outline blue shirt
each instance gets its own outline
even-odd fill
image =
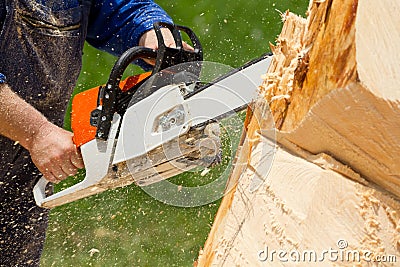
[[[142,34],[152,28],[153,23],[158,21],[163,22],[172,23],[172,20],[161,7],[156,4],[151,0],[91,0],[92,4],[90,12],[88,31],[86,40],[92,45],[97,48],[117,56],[121,55],[125,51],[130,48],[137,45]],[[77,7],[80,4],[80,0],[61,0],[57,1],[39,0],[33,0],[55,11]],[[0,1],[0,30],[3,24],[6,11],[3,0]]]
[[[115,55],[120,55],[125,51],[133,46],[137,46],[140,38],[143,33],[153,28],[153,23],[158,21],[163,22],[172,23],[172,20],[161,7],[150,0],[93,0],[89,21],[87,40],[90,44],[97,48],[108,52]]]

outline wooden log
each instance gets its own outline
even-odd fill
[[[321,266],[395,266],[400,246],[400,166],[399,162],[400,154],[400,55],[396,49],[400,41],[399,16],[400,2],[386,0],[377,2],[369,0],[333,0],[319,1],[310,1],[307,21],[290,13],[285,14],[285,22],[276,46],[271,46],[275,58],[260,89],[262,96],[257,102],[254,112],[246,128],[248,137],[243,141],[237,161],[229,182],[232,189],[224,197],[209,236],[196,264],[202,266],[308,266],[315,261]],[[276,130],[272,129],[267,117],[275,122]],[[323,252],[327,251],[337,252],[332,258]],[[276,151],[272,160],[270,152],[274,146]],[[254,189],[254,181],[259,181],[259,187]]]

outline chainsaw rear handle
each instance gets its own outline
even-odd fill
[[[33,193],[36,204],[41,207],[50,208],[58,206],[96,193],[100,187],[106,190],[106,187],[103,187],[99,184],[102,179],[106,177],[112,168],[113,155],[115,150],[117,132],[120,126],[121,116],[115,112],[110,131],[110,135],[107,141],[93,139],[81,147],[82,158],[85,166],[85,178],[81,181],[67,188],[46,197],[46,187],[49,182],[42,176],[33,188]]]
[[[34,197],[35,201],[38,206],[42,206],[42,204],[44,200],[46,197],[46,187],[49,182],[48,180],[47,180],[42,176],[38,181],[34,187],[33,190]]]
[[[127,67],[136,59],[155,59],[156,62],[152,72],[152,75],[168,67],[182,63],[203,60],[203,54],[201,45],[199,40],[193,31],[187,27],[158,22],[153,25],[158,41],[158,47],[157,51],[146,47],[134,47],[125,51],[117,61],[113,67],[106,85],[100,88],[97,104],[97,108],[91,113],[91,125],[97,127],[96,134],[96,139],[107,140],[109,133],[113,116],[116,111],[116,99],[119,88],[119,83]],[[166,47],[161,30],[162,27],[168,28],[171,32],[176,44],[176,48]],[[190,39],[194,49],[193,51],[184,50],[181,35],[181,31],[186,33]]]

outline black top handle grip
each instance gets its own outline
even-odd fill
[[[149,48],[137,46],[129,49],[123,53],[114,65],[111,71],[107,84],[111,86],[112,88],[117,89],[124,73],[128,66],[134,61],[138,59],[156,59],[157,55],[157,51]]]
[[[96,138],[102,140],[107,140],[109,133],[113,116],[116,110],[116,100],[119,90],[119,84],[126,69],[132,62],[138,59],[155,59],[157,56],[157,52],[152,49],[144,47],[133,47],[124,52],[116,62],[113,67],[106,85],[100,88],[97,103],[97,108],[91,114],[91,119],[90,119],[92,126],[97,127],[96,134]]]
[[[163,69],[182,63],[188,62],[199,61],[203,61],[203,51],[200,42],[198,38],[195,34],[189,27],[177,25],[173,25],[166,23],[158,22],[153,25],[155,30],[158,42],[157,56],[154,68],[153,69],[153,74],[157,73]],[[167,28],[172,34],[176,47],[168,47],[165,43],[161,30],[161,28]],[[181,31],[187,34],[191,42],[193,47],[193,51],[184,49],[182,40]]]

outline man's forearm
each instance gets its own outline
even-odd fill
[[[18,142],[30,152],[32,161],[48,181],[55,182],[59,182],[67,177],[76,173],[78,168],[84,168],[83,161],[79,152],[72,140],[72,133],[65,130],[51,123],[37,110],[17,95],[6,85],[0,83],[0,134]]]
[[[0,84],[0,134],[20,143],[24,147],[29,150],[34,136],[38,132],[40,128],[49,123],[47,119],[42,114],[29,104],[22,99],[5,84]]]

